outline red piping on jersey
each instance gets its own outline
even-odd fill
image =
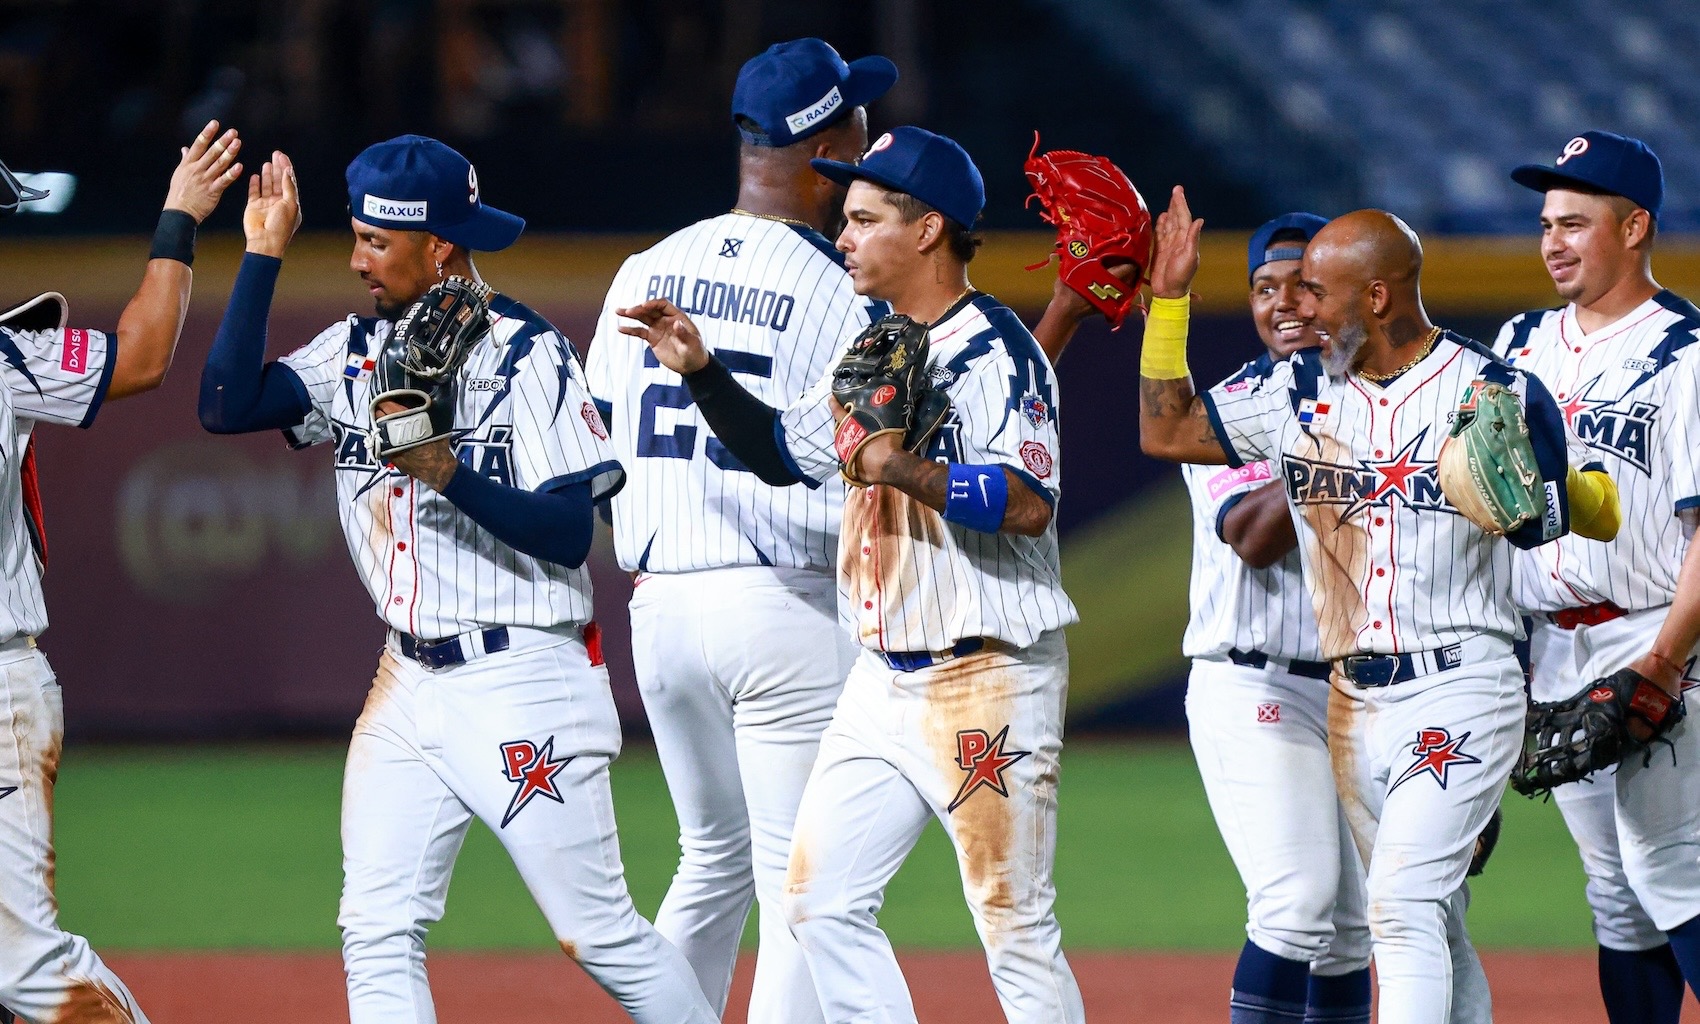
[[[386,616],[392,599],[395,595],[394,563],[396,550],[394,536],[394,519],[391,506],[394,489],[392,485],[383,487],[385,502],[385,507],[383,511],[386,522],[386,529],[390,535],[389,552],[389,559],[386,571],[386,578],[387,586],[384,612]]]
[[[874,582],[876,590],[879,647],[883,652],[886,648],[886,642],[884,624],[883,575],[883,568],[881,564],[879,538],[871,536],[871,542],[869,546],[873,548],[874,562]],[[870,487],[868,496],[872,498],[872,491]],[[870,536],[874,532],[870,528]]]
[[[418,540],[415,515],[417,483],[410,479],[408,490],[409,551],[413,565],[413,581],[408,613],[409,631],[417,635],[419,631],[417,623],[416,610],[420,581],[418,554]]]
[[[20,470],[20,480],[23,510],[33,527],[32,533],[40,548],[39,554],[44,573],[48,563],[48,550],[43,511],[33,434],[26,444]]]

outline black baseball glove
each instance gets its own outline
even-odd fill
[[[833,372],[832,394],[848,412],[837,427],[834,441],[843,477],[854,486],[869,486],[859,471],[859,454],[872,439],[886,433],[902,432],[906,449],[919,454],[952,408],[948,397],[928,384],[929,341],[926,325],[898,313],[874,321],[851,342]]]
[[[1628,667],[1590,683],[1566,700],[1529,704],[1524,750],[1510,782],[1517,792],[1532,797],[1614,765],[1630,754],[1641,752],[1650,760],[1652,744],[1661,740],[1685,715],[1684,701]]]
[[[491,324],[488,309],[491,287],[454,275],[432,288],[397,321],[376,357],[371,382],[371,456],[382,464],[395,454],[451,436],[458,396],[457,377],[472,347],[489,331]],[[396,402],[404,409],[386,414],[380,412],[381,403]]]

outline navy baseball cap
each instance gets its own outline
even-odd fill
[[[1293,212],[1275,218],[1262,225],[1251,237],[1248,249],[1248,279],[1255,276],[1257,270],[1265,264],[1281,260],[1294,260],[1302,258],[1306,245],[1328,222],[1327,218],[1309,212]],[[1302,233],[1302,239],[1273,241],[1274,236],[1285,231]]]
[[[516,241],[526,224],[522,218],[483,204],[474,166],[458,152],[438,140],[416,135],[405,135],[368,147],[351,162],[346,171],[351,215],[363,223],[390,229],[429,232],[470,250],[490,252],[505,249]]]
[[[1536,191],[1582,186],[1583,190],[1603,192],[1627,198],[1657,218],[1662,204],[1664,181],[1661,162],[1655,153],[1640,140],[1605,131],[1587,131],[1566,143],[1553,166],[1530,164],[1518,166],[1510,174],[1513,181]]]
[[[982,175],[965,150],[954,140],[914,126],[900,126],[878,138],[858,164],[815,158],[809,163],[822,176],[846,186],[859,179],[914,196],[964,227],[972,228],[986,201]]]
[[[883,56],[867,56],[847,64],[833,47],[819,38],[803,38],[773,45],[743,65],[734,88],[732,117],[745,141],[758,146],[783,147],[803,139],[839,121],[857,107],[866,105],[886,93],[899,77],[895,64]],[[760,128],[757,133],[738,119],[746,118]]]

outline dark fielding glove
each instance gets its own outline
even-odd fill
[[[1150,269],[1154,243],[1153,221],[1144,200],[1122,170],[1105,157],[1060,150],[1038,155],[1038,134],[1023,169],[1035,192],[1028,200],[1039,199],[1042,219],[1058,229],[1059,277],[1105,316],[1113,328],[1120,327]],[[1130,282],[1124,282],[1110,273],[1109,264],[1132,263],[1136,268]]]
[[[1627,756],[1641,751],[1650,762],[1654,742],[1666,742],[1663,736],[1686,716],[1682,697],[1672,695],[1633,669],[1626,668],[1594,681],[1566,700],[1529,704],[1523,753],[1510,780],[1517,793],[1532,797],[1619,763]]]
[[[371,382],[372,430],[370,440],[371,456],[382,465],[395,454],[451,436],[458,395],[457,376],[472,347],[487,333],[491,325],[488,309],[492,288],[455,275],[428,290],[395,325],[376,357]],[[380,403],[397,402],[405,408],[388,414],[379,413]]]
[[[1465,392],[1439,456],[1437,471],[1440,488],[1459,513],[1491,535],[1501,536],[1532,520],[1544,521],[1548,508],[1526,422],[1516,395],[1503,385],[1475,380]]]
[[[1477,838],[1475,842],[1471,860],[1467,869],[1466,877],[1476,877],[1481,875],[1499,840],[1502,824],[1502,813],[1499,807],[1495,807],[1489,821]]]
[[[905,447],[914,452],[925,446],[950,408],[950,400],[927,383],[929,344],[927,326],[901,314],[891,314],[872,323],[851,342],[833,372],[832,394],[848,413],[838,424],[834,442],[844,479],[857,487],[869,486],[860,474],[859,454],[873,438],[889,432],[903,432]]]

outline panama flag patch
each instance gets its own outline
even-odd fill
[[[1328,403],[1321,403],[1314,399],[1304,399],[1299,403],[1297,418],[1299,423],[1307,426],[1324,422],[1329,414],[1331,407]]]
[[[357,353],[350,353],[344,371],[345,377],[351,380],[358,381],[373,372],[376,358]]]

